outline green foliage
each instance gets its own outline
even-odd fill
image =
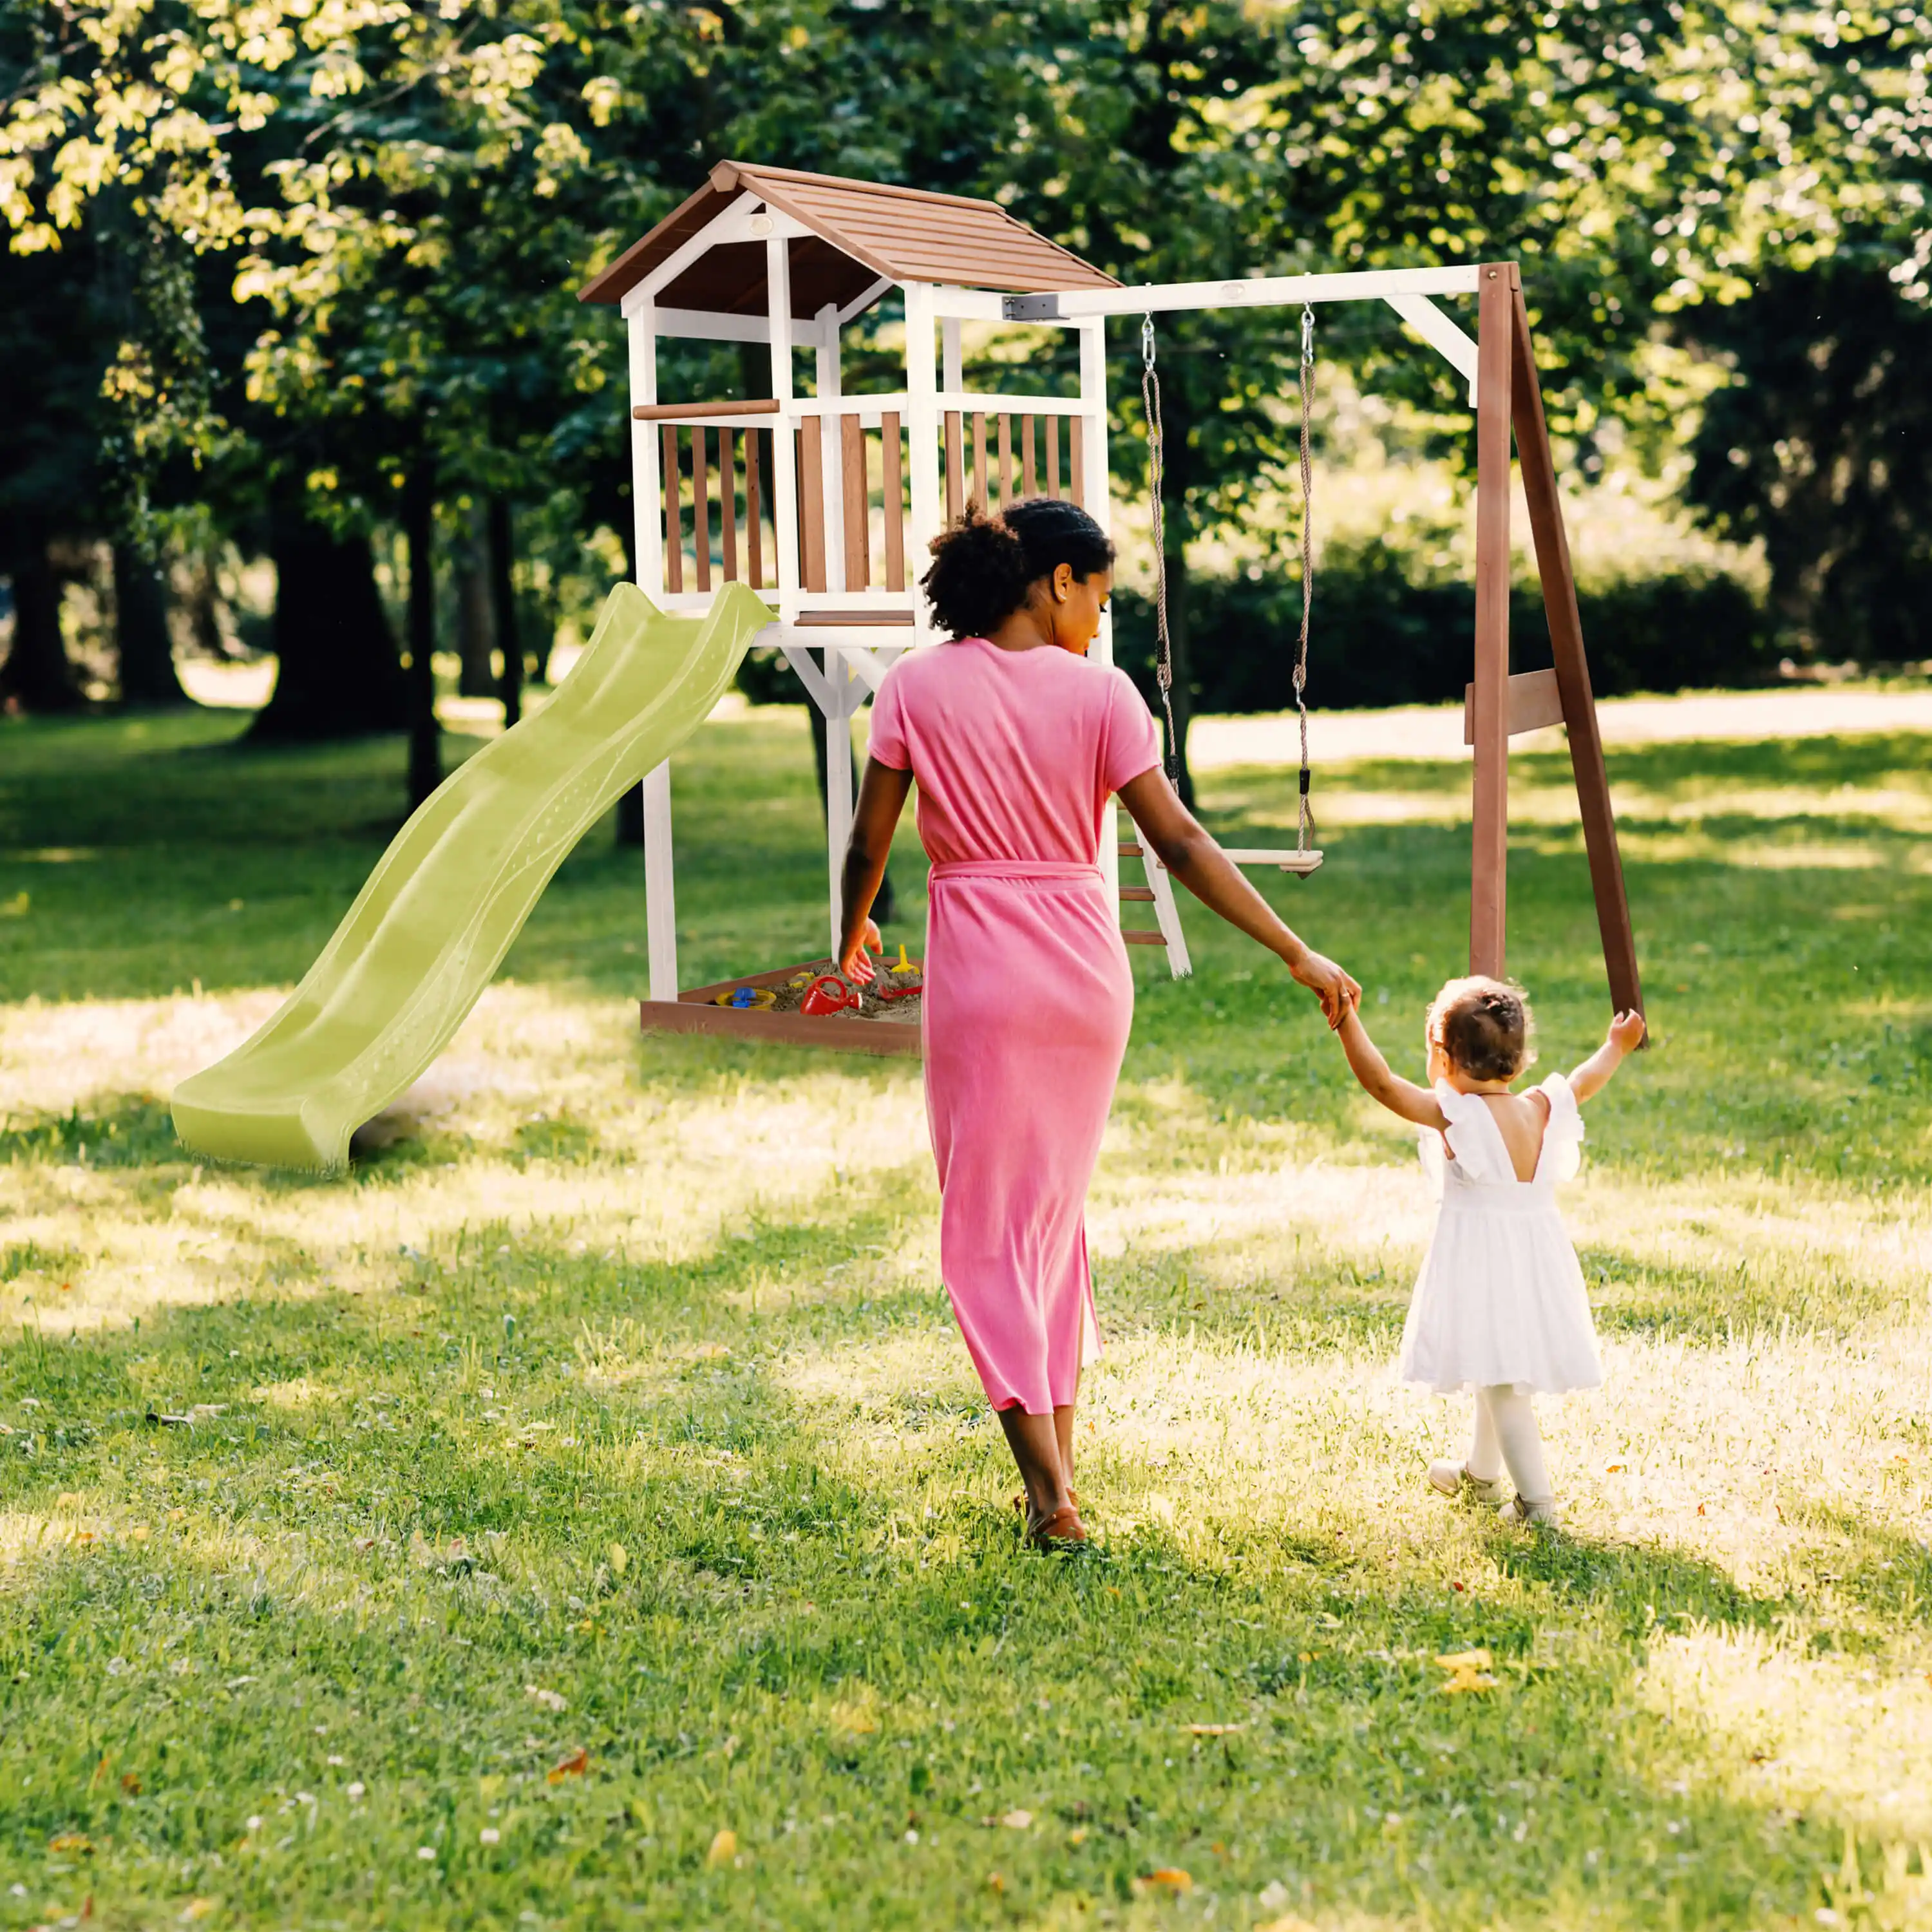
[[[1824,264],[1805,274],[1781,271],[1768,277],[1750,301],[1685,319],[1685,328],[1701,350],[1726,364],[1732,379],[1710,398],[1697,433],[1688,496],[1726,534],[1764,544],[1774,614],[1791,647],[1829,658],[1894,662],[1932,656],[1932,412],[1923,374],[1932,363],[1932,311],[1923,290],[1855,256]]]
[[[1474,592],[1466,579],[1427,568],[1394,544],[1373,541],[1330,545],[1320,562],[1311,640],[1307,700],[1317,709],[1460,700],[1471,675]],[[1615,579],[1584,586],[1579,599],[1594,690],[1598,695],[1748,685],[1774,676],[1778,662],[1766,617],[1748,588],[1732,575],[1689,570],[1666,578]],[[1192,708],[1206,712],[1275,712],[1293,708],[1292,675],[1301,613],[1300,579],[1267,575],[1196,579],[1193,588]],[[1146,598],[1124,591],[1114,597],[1116,656],[1154,703],[1154,616]],[[1519,585],[1511,598],[1512,663],[1518,670],[1539,668],[1551,661],[1540,592]]]

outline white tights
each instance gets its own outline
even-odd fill
[[[1554,1498],[1531,1396],[1507,1384],[1481,1388],[1476,1393],[1474,1432],[1465,1467],[1469,1476],[1483,1482],[1496,1480],[1505,1465],[1517,1491],[1526,1503],[1546,1503]]]

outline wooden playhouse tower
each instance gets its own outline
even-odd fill
[[[703,611],[722,583],[744,582],[766,598],[775,618],[760,641],[781,648],[821,712],[827,739],[830,934],[836,950],[840,921],[840,865],[851,820],[850,722],[902,652],[937,641],[914,581],[928,542],[971,500],[994,508],[1034,494],[1068,496],[1109,524],[1105,320],[1181,309],[1382,301],[1469,382],[1478,455],[1476,638],[1467,736],[1474,748],[1472,970],[1504,970],[1508,737],[1556,721],[1567,724],[1613,1001],[1641,1005],[1635,956],[1562,515],[1516,264],[1498,263],[1127,287],[986,201],[725,160],[702,188],[579,292],[581,301],[618,304],[627,322],[637,564],[644,592],[666,610]],[[917,1052],[916,1028],[845,1024],[716,1006],[711,987],[680,994],[668,766],[644,781],[650,996],[642,1007],[646,1027],[738,1032],[876,1052]],[[1078,383],[1070,394],[966,390],[959,331],[964,322],[1065,328],[1078,340]],[[1508,525],[1511,432],[1518,446],[1556,659],[1555,671],[1508,674]],[[770,394],[741,400],[663,400],[658,391],[657,343],[664,337],[760,345],[768,351]],[[1134,844],[1119,845],[1110,820],[1101,854],[1112,886],[1156,922],[1124,936],[1164,949],[1174,972],[1189,970],[1185,942],[1166,873]],[[842,330],[892,296],[904,309],[903,382],[890,392],[848,393],[843,386]],[[1477,296],[1480,337],[1472,339],[1434,298]],[[1293,853],[1235,850],[1238,862],[1300,869]],[[1118,856],[1139,859],[1146,883],[1120,887]],[[1111,662],[1112,628],[1104,621],[1091,655]],[[800,352],[812,355],[811,393],[800,393]]]

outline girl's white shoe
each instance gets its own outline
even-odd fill
[[[1503,1505],[1500,1513],[1503,1520],[1522,1526],[1552,1529],[1559,1526],[1560,1518],[1553,1498],[1532,1502],[1517,1493]]]
[[[1461,1462],[1441,1460],[1431,1462],[1428,1472],[1429,1483],[1438,1492],[1461,1502],[1464,1500],[1491,1509],[1498,1509],[1504,1503],[1509,1490],[1502,1477],[1485,1480],[1472,1478]]]

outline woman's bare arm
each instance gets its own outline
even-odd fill
[[[874,977],[874,969],[865,956],[868,943],[877,950],[878,933],[870,919],[872,906],[885,873],[892,836],[911,787],[913,774],[868,759],[863,773],[842,871],[842,892],[843,913],[839,955],[841,969],[847,978],[863,983]]]
[[[1369,1035],[1352,1001],[1336,1030],[1352,1070],[1361,1086],[1375,1100],[1398,1116],[1422,1126],[1444,1130],[1448,1124],[1431,1090],[1394,1074]]]
[[[1147,844],[1162,862],[1204,905],[1282,958],[1298,982],[1316,992],[1331,1027],[1339,1026],[1349,1002],[1360,996],[1360,987],[1342,968],[1308,947],[1283,921],[1183,805],[1162,771],[1156,767],[1127,782],[1118,794]]]

